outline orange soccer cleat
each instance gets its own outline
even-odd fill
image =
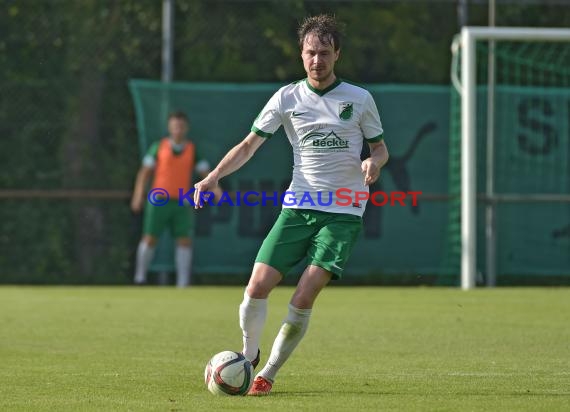
[[[261,376],[257,376],[254,381],[250,390],[247,395],[250,396],[264,396],[268,395],[272,388],[272,382],[265,378]]]

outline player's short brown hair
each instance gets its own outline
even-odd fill
[[[168,119],[169,120],[174,118],[175,119],[183,120],[187,123],[189,123],[189,119],[185,112],[181,111],[174,111],[169,114]]]
[[[334,16],[325,14],[305,18],[298,29],[299,46],[302,51],[303,49],[303,44],[306,36],[311,33],[316,34],[323,45],[332,45],[335,51],[340,50],[340,42],[341,32],[340,25]]]

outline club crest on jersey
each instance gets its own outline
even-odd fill
[[[340,119],[345,120],[349,120],[352,118],[353,112],[353,103],[351,102],[343,102],[339,103],[339,115]]]

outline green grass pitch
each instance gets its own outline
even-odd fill
[[[203,382],[203,369],[211,355],[225,349],[241,350],[241,336],[237,315],[244,288],[230,287],[198,287],[182,290],[172,288],[96,287],[0,287],[0,410],[7,411],[276,411],[570,411],[570,289],[504,288],[465,292],[457,289],[420,288],[330,287],[323,291],[317,302],[307,335],[280,374],[269,398],[211,396]],[[270,296],[268,321],[262,338],[262,363],[267,359],[272,342],[286,311],[292,288],[280,287]]]

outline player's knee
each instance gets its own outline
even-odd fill
[[[271,291],[282,279],[282,275],[274,268],[268,265],[260,263],[256,263],[254,266],[253,272],[246,289],[247,294],[252,298],[257,299],[266,299]]]
[[[157,242],[157,238],[153,236],[149,235],[144,235],[142,240],[150,247],[154,247],[155,246]]]
[[[190,247],[192,244],[192,242],[190,238],[178,238],[177,241],[177,245],[179,246],[186,247]]]

